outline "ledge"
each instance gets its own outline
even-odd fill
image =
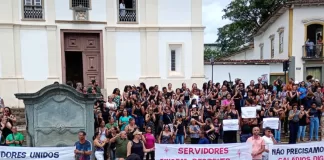
[[[72,24],[107,24],[107,22],[105,21],[83,21],[69,20],[55,20],[55,23],[59,23]]]

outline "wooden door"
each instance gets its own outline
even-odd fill
[[[99,52],[84,52],[83,55],[83,74],[84,84],[86,85],[92,81],[93,80],[99,81],[100,79],[100,65]]]
[[[93,80],[97,80],[95,81],[99,82],[101,77],[100,76],[101,70],[100,65],[101,67],[101,63],[100,58],[101,60],[100,53],[100,43],[99,34],[86,34],[86,35],[82,37],[83,55],[83,69],[84,83],[87,84],[91,82]]]

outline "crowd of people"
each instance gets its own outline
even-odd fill
[[[94,102],[95,135],[93,136],[95,156],[97,160],[118,159],[127,159],[127,157],[136,156],[140,159],[154,159],[154,153],[155,143],[166,144],[182,144],[187,143],[196,144],[241,143],[253,143],[253,147],[252,156],[266,158],[268,150],[267,145],[274,143],[281,143],[282,133],[289,138],[289,144],[307,141],[320,141],[324,139],[324,95],[324,89],[318,80],[308,75],[305,81],[298,82],[290,78],[285,85],[280,77],[268,84],[259,77],[255,83],[252,79],[249,84],[244,84],[238,77],[233,84],[225,80],[222,84],[208,81],[200,88],[194,83],[189,87],[184,83],[175,90],[170,82],[166,87],[154,86],[146,87],[145,83],[141,83],[137,86],[126,85],[121,92],[117,87],[106,99],[102,96]],[[23,136],[17,134],[17,128],[13,124],[16,120],[9,107],[2,107],[0,115],[1,121],[1,145],[20,146],[23,141]],[[90,159],[91,143],[85,140],[86,132],[79,132],[80,141],[75,144],[76,148],[75,152],[76,156],[84,160]],[[101,90],[97,82],[93,80],[90,87],[83,87],[81,83],[76,83],[76,90],[85,94],[101,94]],[[238,131],[223,131],[223,123],[224,119],[239,119],[239,127]],[[263,119],[273,117],[280,119],[278,129],[263,128]],[[242,108],[260,106],[256,113],[256,118],[242,118]],[[306,129],[310,136],[306,138]],[[69,81],[68,85],[73,85]]]
[[[24,141],[24,137],[22,133],[18,132],[17,128],[18,127],[13,124],[16,122],[16,118],[14,114],[13,116],[11,109],[9,107],[5,107],[3,99],[0,98],[0,103],[2,107],[0,107],[0,146],[15,146],[17,147],[22,146],[22,145]]]
[[[209,144],[247,142],[257,141],[258,144],[265,144],[264,150],[257,148],[254,156],[268,155],[267,145],[274,143],[281,143],[281,133],[289,137],[289,144],[307,141],[321,141],[324,137],[324,106],[323,88],[319,81],[311,76],[307,76],[306,81],[297,82],[290,78],[286,85],[280,77],[271,83],[263,82],[261,77],[257,79],[257,84],[252,79],[249,84],[244,84],[238,77],[232,85],[227,81],[221,83],[206,82],[200,89],[195,83],[189,88],[185,83],[174,89],[171,83],[161,89],[158,85],[147,87],[144,82],[137,86],[126,85],[122,92],[116,87],[105,102],[103,96],[94,103],[95,123],[95,132],[94,141],[95,153],[97,160],[108,159],[125,159],[132,154],[137,154],[142,160],[146,152],[146,160],[154,159],[154,143],[169,144],[182,144],[186,143],[197,144]],[[223,119],[239,119],[239,131],[223,131]],[[280,120],[278,129],[266,128],[262,130],[263,118],[278,117]],[[241,118],[242,107],[252,107],[261,106],[257,112],[256,118]],[[97,83],[93,81],[92,86],[87,89],[87,93],[101,93]],[[259,134],[263,134],[262,141],[256,140]],[[308,129],[309,137],[304,135]]]

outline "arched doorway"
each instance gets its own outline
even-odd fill
[[[306,55],[303,56],[310,57],[322,57],[323,55],[323,40],[322,42],[323,36],[323,25],[321,24],[312,24],[307,26],[306,45]]]

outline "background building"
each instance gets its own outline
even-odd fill
[[[14,93],[35,92],[41,88],[56,81],[63,83],[69,80],[81,82],[86,85],[93,79],[98,80],[100,85],[110,94],[114,88],[122,88],[127,84],[137,84],[144,81],[148,85],[156,85],[165,86],[170,82],[178,86],[183,82],[190,84],[195,83],[201,85],[204,80],[203,47],[202,0],[75,0],[0,0],[0,6],[2,6],[0,24],[0,94],[8,106],[24,106],[14,97]]]
[[[324,31],[324,17],[320,13],[324,11],[324,0],[313,1],[303,0],[299,0],[297,1],[290,1],[284,4],[275,11],[261,26],[255,34],[254,37],[253,47],[244,48],[228,57],[223,58],[215,62],[214,71],[214,80],[220,81],[218,80],[228,79],[228,73],[231,73],[233,78],[241,77],[245,83],[251,79],[256,80],[260,74],[268,74],[268,78],[272,83],[272,80],[279,76],[284,76],[283,67],[283,61],[288,60],[290,61],[289,72],[286,78],[291,77],[298,81],[304,81],[307,75],[313,75],[315,79],[319,79],[323,83],[324,75],[323,73],[324,67],[323,59],[324,60],[322,35]],[[205,63],[205,74],[208,79],[211,79],[211,65],[207,60]],[[311,44],[307,46],[307,42],[311,42]],[[308,51],[311,55],[306,55]]]

